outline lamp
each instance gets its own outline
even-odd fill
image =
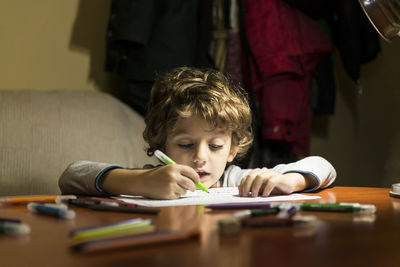
[[[399,36],[400,38],[400,0],[359,0],[360,3],[366,15],[377,31],[386,41],[391,41],[394,37]]]

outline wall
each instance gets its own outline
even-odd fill
[[[115,85],[112,77],[103,71],[104,62],[105,36],[110,0],[18,0],[8,1],[2,0],[0,4],[0,89],[45,89],[108,90]],[[337,185],[382,186],[389,186],[394,182],[400,182],[400,130],[398,114],[400,114],[400,75],[398,68],[400,61],[400,41],[389,44],[382,42],[382,51],[376,60],[363,67],[362,73],[363,95],[357,97],[355,86],[343,71],[339,61],[336,65],[338,88],[336,114],[329,118],[316,118],[313,125],[312,154],[323,155],[333,163],[338,173]]]
[[[104,63],[105,36],[110,0],[37,0],[33,1],[25,0],[18,0],[8,1],[2,0],[0,4],[0,89],[24,89],[28,88],[37,89],[75,89],[92,90],[109,87],[110,78],[103,70]]]
[[[375,60],[362,68],[361,79],[363,90],[362,96],[357,94],[357,88],[344,72],[340,62],[336,66],[336,71],[338,86],[336,114],[327,120],[321,118],[314,120],[314,133],[312,141],[312,153],[326,156],[334,165],[338,172],[337,185],[352,185],[389,187],[392,183],[400,182],[400,86],[400,74],[399,70],[400,58],[400,39],[388,44],[382,40],[381,45],[382,51]]]

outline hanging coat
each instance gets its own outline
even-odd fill
[[[311,84],[312,78],[316,73],[316,64],[333,51],[333,46],[317,23],[296,9],[279,0],[245,0],[245,24],[248,42],[251,53],[251,79],[247,79],[247,87],[260,104],[261,122],[261,135],[264,140],[278,140],[286,143],[290,151],[298,155],[308,155],[310,142],[310,127],[312,116],[311,93]]]

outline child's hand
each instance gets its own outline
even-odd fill
[[[103,185],[105,192],[112,194],[120,194],[139,195],[150,198],[157,199],[175,199],[186,193],[187,189],[193,191],[197,189],[194,182],[198,182],[200,179],[198,175],[194,169],[184,165],[174,164],[150,169],[137,169],[133,170],[125,169],[114,169],[109,171],[106,175]]]
[[[186,193],[187,190],[193,191],[197,189],[194,183],[200,181],[200,179],[198,175],[194,169],[184,165],[175,164],[171,165],[167,165],[149,170],[141,176],[139,187],[143,189],[142,195],[150,198],[159,199],[175,199]]]
[[[302,174],[298,173],[291,173],[281,174],[275,171],[265,168],[257,169],[251,172],[245,177],[241,181],[239,188],[239,195],[245,197],[251,196],[255,197],[259,196],[266,197],[272,194],[289,194],[296,191],[300,191],[306,188],[307,184],[306,179]]]

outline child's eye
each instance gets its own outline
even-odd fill
[[[192,144],[178,144],[178,147],[185,149],[188,149],[192,147],[194,145]]]
[[[222,148],[223,146],[224,145],[220,145],[210,144],[209,146],[211,150],[218,150]]]

